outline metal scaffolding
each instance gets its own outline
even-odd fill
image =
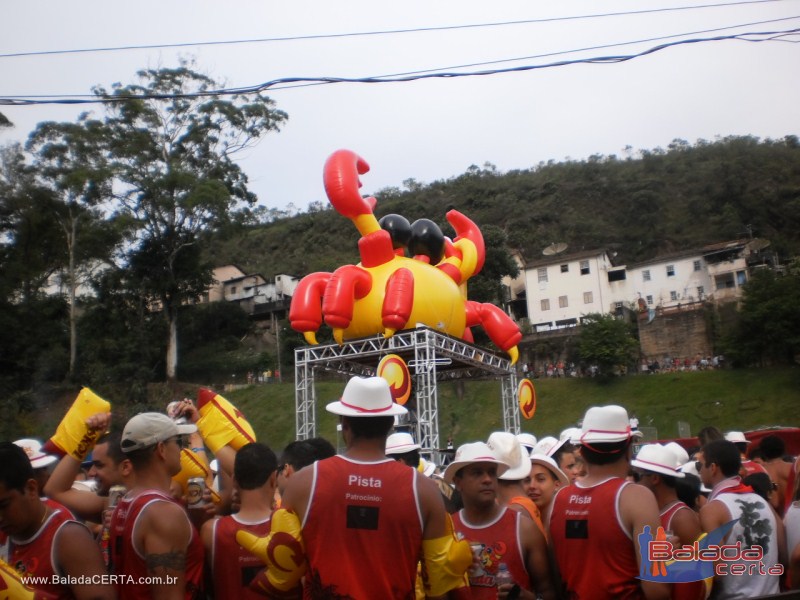
[[[517,434],[520,430],[519,406],[517,400],[517,375],[509,360],[482,348],[421,325],[415,329],[401,331],[388,338],[378,336],[347,341],[341,346],[333,344],[300,347],[295,350],[296,417],[296,438],[302,440],[316,436],[316,407],[315,374],[318,369],[346,375],[374,376],[380,359],[386,354],[397,354],[406,362],[413,379],[416,403],[411,408],[407,420],[400,424],[416,432],[415,438],[421,446],[421,455],[441,463],[439,454],[442,450],[439,436],[437,382],[464,379],[484,379],[491,378],[500,379],[504,430]]]

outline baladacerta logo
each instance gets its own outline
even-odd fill
[[[784,570],[783,565],[779,564],[768,565],[763,562],[765,551],[760,545],[742,546],[741,540],[728,544],[723,543],[725,537],[731,530],[738,520],[733,520],[701,537],[690,545],[673,546],[667,538],[663,527],[659,526],[654,536],[648,525],[638,537],[640,545],[641,567],[639,579],[650,581],[668,583],[685,583],[705,580],[716,576],[766,575],[781,576]]]

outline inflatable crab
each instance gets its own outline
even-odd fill
[[[359,175],[368,173],[369,167],[365,160],[350,150],[339,150],[329,157],[324,167],[324,184],[329,200],[338,213],[352,220],[362,237],[358,242],[361,264],[340,266],[334,273],[322,272],[312,273],[301,280],[293,296],[289,317],[292,328],[302,333],[309,344],[317,344],[316,334],[323,322],[333,329],[333,337],[340,345],[346,340],[381,334],[388,338],[397,331],[420,324],[471,342],[470,326],[482,325],[494,344],[509,354],[512,364],[518,359],[517,345],[522,336],[517,325],[496,305],[466,300],[466,281],[481,270],[485,257],[484,241],[479,228],[468,218],[454,209],[445,214],[458,236],[452,241],[444,237],[436,224],[423,218],[411,225],[400,215],[388,215],[379,222],[373,214],[376,199],[361,197]],[[407,248],[412,258],[404,256]]]

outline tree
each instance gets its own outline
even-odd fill
[[[76,294],[79,284],[85,283],[97,261],[110,262],[110,256],[119,239],[104,217],[103,205],[112,199],[111,175],[103,148],[103,124],[90,120],[84,113],[76,123],[41,122],[30,136],[25,148],[33,155],[33,172],[40,187],[51,192],[55,200],[52,208],[54,217],[62,232],[67,255],[66,276],[69,316],[70,345],[69,360],[69,376],[74,377],[77,357],[77,301]]]
[[[166,373],[169,380],[175,379],[178,358],[177,337],[178,307],[204,293],[211,281],[211,265],[200,258],[200,248],[205,236],[222,227],[240,203],[252,205],[257,198],[247,189],[247,177],[232,159],[237,153],[251,146],[264,134],[276,130],[287,117],[284,113],[273,108],[273,101],[259,94],[237,95],[226,101],[217,96],[203,97],[208,91],[221,87],[214,80],[191,69],[192,64],[184,62],[178,68],[139,71],[139,83],[126,86],[115,84],[110,92],[99,87],[94,90],[98,96],[116,100],[107,104],[106,141],[119,187],[120,216],[130,222],[134,234],[128,255],[134,282],[162,312],[168,326]]]
[[[597,365],[601,374],[608,375],[613,373],[620,367],[625,367],[634,362],[638,354],[639,344],[631,332],[630,325],[607,314],[591,313],[583,318],[578,346],[578,352],[581,360],[590,365]]]
[[[757,270],[744,287],[739,319],[731,340],[727,344],[726,354],[735,364],[746,365],[793,364],[800,353],[800,312],[796,309],[800,290],[800,271],[795,268],[782,277],[770,270]]]

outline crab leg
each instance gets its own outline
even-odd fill
[[[292,328],[299,332],[303,333],[306,342],[311,345],[317,345],[315,333],[322,324],[322,298],[326,287],[331,277],[331,273],[325,272],[317,272],[308,275],[301,280],[296,288],[290,308],[289,320]]]
[[[396,331],[405,327],[413,307],[414,281],[412,272],[405,268],[400,268],[391,275],[387,282],[382,309],[382,322],[385,328],[384,337],[391,337]]]
[[[516,363],[518,356],[517,344],[522,339],[522,335],[518,327],[505,312],[493,304],[468,301],[466,305],[467,326],[482,325],[494,344],[508,353],[512,364]]]
[[[333,330],[334,339],[341,345],[343,341],[343,334],[352,321],[354,309],[355,300],[365,297],[372,288],[372,280],[370,274],[362,268],[354,265],[346,265],[337,269],[330,278],[323,297],[322,310],[326,324],[330,326]]]

